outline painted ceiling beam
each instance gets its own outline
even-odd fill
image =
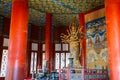
[[[0,2],[0,12],[3,14],[0,14],[6,17],[11,13],[11,9],[12,3],[10,2]]]
[[[54,0],[50,0],[50,1],[55,3],[61,6],[70,10],[75,13],[80,13],[80,11],[76,10],[76,9],[71,7],[70,5],[66,5],[65,3]]]
[[[41,9],[36,9],[31,6],[28,7],[31,9],[33,9],[41,13],[47,13],[44,11],[39,10]]]
[[[10,2],[0,2],[0,9],[7,7],[9,8],[7,9],[11,9],[12,3]]]

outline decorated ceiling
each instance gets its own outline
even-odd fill
[[[29,23],[39,26],[45,26],[45,20],[46,22],[45,16],[46,18],[46,13],[51,13],[52,15],[52,25],[55,26],[68,26],[72,18],[76,16],[78,19],[78,13],[85,12],[92,10],[97,7],[104,5],[104,0],[29,0]],[[10,19],[11,14],[11,10],[12,0],[0,0],[0,15],[7,17],[9,17]]]

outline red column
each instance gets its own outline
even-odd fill
[[[82,32],[84,33],[84,37],[80,42],[82,48],[81,53],[80,59],[81,65],[81,66],[86,67],[86,34],[85,36],[86,30],[84,17],[84,13],[80,13],[79,15],[80,27],[81,29],[82,27]]]
[[[106,17],[106,22],[107,34],[108,44],[108,48],[109,62],[108,60],[110,67],[110,79],[113,80],[120,80],[120,13],[119,15],[120,11],[120,0],[105,0]]]
[[[9,46],[8,51],[8,58],[7,71],[5,80],[24,80],[25,74],[24,69],[25,71],[26,50],[27,38],[28,22],[28,0],[12,0],[12,12],[11,19],[10,34]]]
[[[51,50],[50,52],[51,48],[50,50],[51,42],[51,15],[52,14],[48,13],[46,15],[46,25],[45,32],[46,30],[45,35],[46,33],[45,38],[45,58],[48,62],[48,65],[47,63],[48,66],[49,71],[50,69],[50,62],[51,52],[50,54]]]

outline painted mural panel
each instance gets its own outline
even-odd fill
[[[107,57],[108,55],[107,52],[108,54],[107,50],[108,52],[107,46],[106,31],[105,24],[106,26],[105,21],[105,17],[103,17],[87,22],[86,24],[87,38],[86,43],[87,41],[87,52],[86,50],[87,54],[87,67],[90,68],[101,68],[106,67],[107,63]]]

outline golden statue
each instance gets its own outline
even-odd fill
[[[79,29],[79,28],[76,27],[76,18],[75,16],[69,26],[69,31],[67,28],[67,31],[68,35],[66,35],[62,33],[61,32],[61,37],[60,35],[62,42],[67,43],[71,44],[70,45],[70,58],[73,58],[73,67],[81,67],[80,64],[80,59],[79,58],[81,54],[81,50],[82,46],[80,45],[80,41],[83,37],[82,29],[83,27]]]

